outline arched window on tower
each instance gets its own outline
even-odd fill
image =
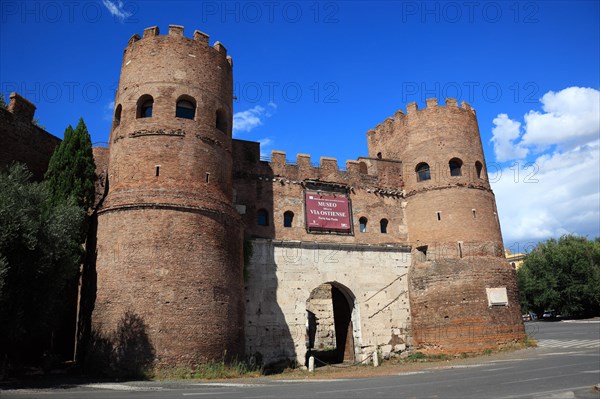
[[[284,227],[288,228],[292,227],[294,215],[295,214],[291,211],[286,211],[283,216],[284,216]]]
[[[219,130],[224,133],[227,133],[228,127],[226,116],[224,111],[220,109],[216,111],[216,122],[215,127]]]
[[[193,120],[195,116],[195,112],[196,106],[194,99],[187,96],[183,96],[179,98],[176,104],[176,117],[180,118],[191,119]]]
[[[365,233],[367,228],[367,223],[368,221],[366,217],[361,217],[359,220],[359,230],[361,233]]]
[[[417,181],[423,181],[430,180],[431,178],[429,165],[423,162],[418,164],[415,170],[417,174]]]
[[[118,104],[115,110],[114,118],[113,123],[113,128],[114,128],[120,125],[121,118],[122,108],[121,104]]]
[[[257,213],[257,224],[260,226],[268,226],[269,224],[269,217],[268,212],[264,209],[260,209]]]
[[[380,232],[383,234],[387,234],[388,220],[384,218],[380,220]]]
[[[136,115],[136,118],[148,118],[152,117],[153,111],[153,105],[154,101],[152,96],[148,95],[143,95],[138,99]]]
[[[476,174],[477,178],[481,178],[482,167],[482,163],[478,161],[476,161],[475,164]]]
[[[462,169],[461,171],[462,166],[462,162],[459,158],[454,158],[449,161],[450,175],[456,177],[461,176],[462,174]]]

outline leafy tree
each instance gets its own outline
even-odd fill
[[[0,174],[0,359],[6,358],[13,362],[21,362],[39,359],[41,355],[50,345],[51,333],[55,323],[54,315],[60,302],[60,294],[68,280],[78,273],[78,260],[81,254],[80,237],[80,226],[85,215],[83,209],[72,204],[51,205],[49,193],[43,184],[30,181],[31,174],[24,165],[14,164]]]
[[[566,315],[577,316],[588,316],[600,314],[600,237],[593,241],[584,238],[571,235],[566,235],[558,239],[551,239],[538,245],[526,258],[524,264],[517,272],[521,304],[524,310],[532,310],[540,314],[545,310],[552,309]]]
[[[93,157],[91,139],[82,117],[74,130],[70,124],[65,130],[64,139],[51,157],[45,179],[53,204],[58,204],[65,201],[70,202],[87,210],[93,205],[95,190],[95,165]]]

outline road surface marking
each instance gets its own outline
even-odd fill
[[[216,387],[260,387],[265,385],[266,384],[261,384],[255,383],[257,384],[245,383],[196,383],[192,384],[189,385],[193,385],[195,386]]]
[[[102,389],[120,391],[155,391],[162,390],[162,387],[153,387],[135,386],[122,384],[104,383],[97,384],[91,384],[79,385],[82,387],[98,389]]]
[[[350,380],[348,379],[283,379],[279,380],[274,380],[272,381],[289,383],[308,382],[342,382]]]
[[[182,396],[191,396],[210,395],[220,395],[227,394],[240,393],[235,391],[228,392],[224,392],[212,391],[213,392],[197,393],[182,393]]]
[[[570,340],[546,339],[548,340],[541,339],[543,340],[538,340],[538,347],[566,348],[580,348],[585,349],[596,348],[600,348],[600,341],[591,339]]]

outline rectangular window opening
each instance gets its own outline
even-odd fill
[[[157,178],[160,174],[160,165],[156,165],[155,168],[155,175]]]
[[[437,220],[440,221],[441,221],[441,212],[439,211],[436,212],[437,216]]]
[[[207,172],[205,178],[205,182],[208,183],[209,183],[210,177],[210,173]]]
[[[476,210],[474,209],[472,209],[473,219],[476,219]]]
[[[428,246],[424,245],[426,246],[421,246],[416,248],[417,252],[417,261],[424,262],[427,260],[427,252]]]

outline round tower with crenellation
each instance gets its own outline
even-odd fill
[[[478,125],[475,111],[464,101],[459,108],[456,99],[448,99],[445,106],[439,106],[436,99],[428,99],[426,109],[418,109],[416,103],[408,104],[406,115],[401,111],[369,133],[369,155],[398,159],[403,162],[403,172],[409,238],[414,247],[429,257],[457,258],[480,255],[503,256],[502,239],[494,196],[489,183]]]
[[[406,113],[398,110],[393,118],[389,118],[368,133],[369,157],[402,160],[406,220],[413,257],[409,278],[413,337],[413,346],[419,349],[446,352],[466,352],[495,347],[500,343],[521,339],[523,336],[515,274],[504,257],[501,230],[494,196],[489,182],[475,110],[465,102],[459,106],[455,99],[447,99],[445,106],[438,105],[437,99],[428,99],[426,108],[419,110],[416,103],[408,104]]]
[[[146,28],[141,38],[136,34],[130,40],[124,52],[110,139],[108,174],[108,193],[98,213],[97,291],[92,320],[94,336],[113,342],[117,347],[126,345],[129,336],[137,346],[129,360],[147,365],[184,366],[244,354],[243,260],[241,220],[232,203],[232,103],[233,95],[232,62],[224,46],[219,43],[209,46],[208,36],[196,30],[191,38],[184,37],[182,26],[170,25],[168,35],[160,35],[157,27]]]

